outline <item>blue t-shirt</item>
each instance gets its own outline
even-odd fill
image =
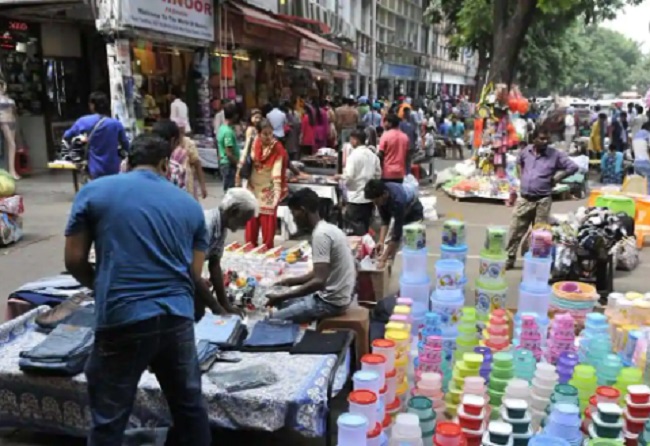
[[[194,319],[194,285],[190,273],[194,250],[203,251],[207,250],[207,235],[203,211],[199,203],[184,191],[153,171],[137,170],[129,173],[105,177],[91,182],[81,189],[74,201],[65,234],[69,236],[84,230],[89,230],[96,250],[95,292],[97,329],[124,325],[166,314]]]
[[[119,156],[119,147],[125,150],[129,150],[129,142],[124,128],[120,121],[114,118],[106,117],[95,130],[88,144],[88,167],[91,178],[96,178],[119,173],[121,160]],[[71,128],[66,131],[63,136],[64,140],[69,140],[74,137],[86,133],[89,137],[92,130],[102,117],[98,114],[84,116],[78,119]]]

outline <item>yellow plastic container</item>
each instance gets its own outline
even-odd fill
[[[467,367],[472,370],[478,370],[481,366],[483,362],[483,355],[476,353],[466,353],[463,357],[463,361]]]
[[[409,306],[403,305],[398,305],[394,307],[393,314],[398,314],[407,316],[411,314],[411,309]]]

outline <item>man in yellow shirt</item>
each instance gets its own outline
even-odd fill
[[[597,153],[599,157],[603,150],[605,137],[607,133],[607,115],[604,113],[599,113],[598,118],[593,124],[591,129],[590,138],[590,150]]]

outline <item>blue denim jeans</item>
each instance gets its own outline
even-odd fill
[[[97,331],[95,338],[95,343],[85,370],[87,378],[92,425],[87,444],[91,446],[113,446],[122,444],[124,433],[132,410],[139,381],[143,372],[149,367],[156,376],[168,403],[173,421],[165,445],[210,446],[211,438],[206,405],[201,392],[201,379],[195,343],[193,321],[180,317],[164,315],[118,328]]]
[[[220,172],[222,177],[224,192],[227,192],[227,190],[235,186],[235,179],[236,175],[237,167],[229,164],[221,164],[220,167]]]
[[[271,317],[272,319],[285,320],[291,321],[298,324],[307,324],[323,318],[337,316],[342,314],[347,310],[347,306],[339,307],[324,301],[317,294],[312,294],[307,296],[286,301],[281,309],[274,312]]]
[[[650,194],[650,161],[644,160],[634,161],[634,169],[635,173],[644,177],[648,180],[648,194]]]

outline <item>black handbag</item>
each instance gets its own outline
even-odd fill
[[[243,163],[239,171],[239,176],[241,180],[246,179],[246,180],[250,179],[253,167],[253,161],[251,155],[251,150],[252,144],[255,138],[250,138],[246,148],[245,149],[245,158]]]

